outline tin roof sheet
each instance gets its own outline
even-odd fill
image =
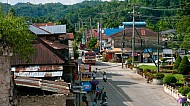
[[[39,27],[51,33],[52,34],[59,34],[66,33],[66,25],[56,25],[52,26],[41,26]]]

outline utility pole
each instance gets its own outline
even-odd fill
[[[92,27],[91,16],[90,19],[90,37],[92,40]]]
[[[159,33],[158,31],[157,38],[158,42],[157,51],[158,55],[157,53],[158,59],[157,72],[159,72],[159,63],[160,65],[159,56]]]
[[[122,57],[121,55],[122,59],[122,69],[123,67],[124,63],[123,65],[124,61],[123,56],[125,48],[125,27],[123,33],[122,38],[122,42],[123,40],[122,45]]]
[[[132,33],[132,64],[134,67],[134,55],[135,41],[135,5],[133,5],[133,13],[132,11],[133,17],[133,27],[132,30],[133,28]]]

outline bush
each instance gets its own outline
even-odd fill
[[[178,56],[174,64],[173,69],[178,69],[179,66],[182,60],[181,56]]]
[[[156,76],[155,74],[156,79],[163,79],[164,78],[164,74],[162,73],[156,73]]]
[[[145,70],[144,68],[144,72],[151,72],[151,69],[146,68]]]
[[[187,93],[187,98],[190,99],[190,92]]]
[[[104,56],[102,59],[103,62],[107,62],[106,58]]]
[[[159,67],[162,69],[172,70],[173,66],[167,65],[163,65]]]
[[[174,83],[178,82],[177,81],[177,79],[172,75],[168,75],[163,78],[163,82],[167,84]]]
[[[184,87],[180,87],[178,91],[180,91],[178,92],[185,96],[185,94],[186,96],[188,92],[189,94],[190,88],[189,86],[182,86]]]
[[[190,64],[188,59],[187,56],[184,56],[179,66],[178,71],[180,73],[184,75],[188,74],[189,72]]]

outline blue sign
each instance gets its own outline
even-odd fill
[[[144,53],[149,53],[147,52],[150,51],[148,52],[153,52],[153,49],[151,48],[146,48],[144,49]],[[147,49],[149,50],[147,51],[148,50]]]
[[[82,90],[87,92],[90,91],[91,91],[92,86],[90,82],[86,81],[85,81],[81,83],[82,89]]]

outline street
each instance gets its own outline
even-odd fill
[[[97,64],[92,66],[92,71],[95,71],[95,68],[97,68],[97,77],[96,79],[100,81],[99,85],[99,88],[105,87],[108,97],[107,101],[109,106],[180,106],[180,104],[176,102],[176,100],[168,95],[164,92],[163,93],[163,89],[162,85],[158,85],[150,84],[146,83],[146,80],[132,70],[124,68],[122,69],[121,63],[106,63],[97,62]],[[103,82],[102,77],[104,70],[107,74],[107,78],[108,78],[107,82]],[[93,94],[89,94],[89,101],[93,101],[93,98],[96,96]],[[98,101],[98,106],[100,106],[100,101]],[[92,103],[90,103],[90,106],[92,106]]]

